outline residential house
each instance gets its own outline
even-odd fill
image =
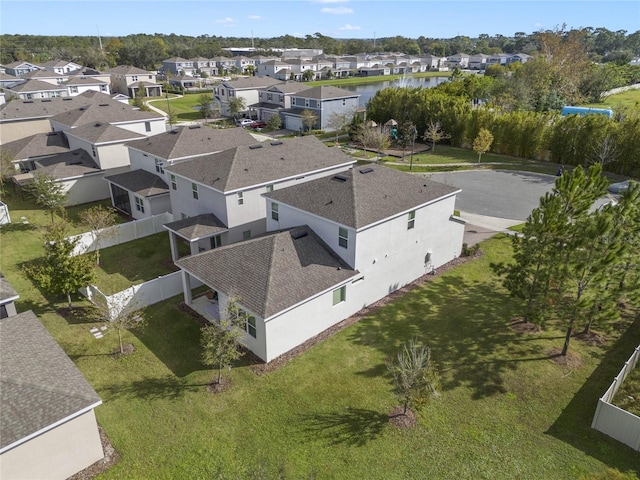
[[[143,131],[147,130],[144,122],[149,121],[152,133],[159,133],[165,130],[164,124],[165,120],[163,116],[148,112],[140,112],[134,109],[125,102],[113,100],[111,96],[103,93],[92,91],[87,91],[76,96],[46,99],[39,99],[19,101],[15,100],[4,105],[0,106],[0,144],[31,136],[37,133],[46,133],[52,131],[51,118],[62,113],[72,111],[83,111],[93,104],[98,105],[108,103],[120,107],[111,109],[111,121],[115,122],[124,116],[127,120],[120,126],[124,126],[130,123],[130,128],[139,128]],[[92,118],[88,118],[84,123],[89,123],[105,120],[104,116],[97,115]],[[59,125],[53,130],[63,130],[70,127]],[[143,122],[141,126],[135,122]]]
[[[94,76],[79,76],[71,76],[65,84],[68,91],[68,96],[75,96],[88,91],[95,91],[104,93],[108,95],[110,94],[110,81],[105,81]]]
[[[523,63],[525,63],[532,58],[530,55],[522,53],[518,53],[520,54],[514,54],[509,56],[507,60],[508,64],[516,62]]]
[[[198,72],[197,68],[194,64],[192,60],[188,60],[181,57],[173,57],[162,61],[162,71],[165,75],[169,73],[175,76],[192,76]]]
[[[391,70],[388,66],[380,65],[376,65],[372,67],[361,67],[357,69],[357,75],[365,77],[376,76],[391,75]]]
[[[320,70],[325,68],[325,62],[331,63],[329,64],[327,69],[331,71],[331,75],[335,78],[341,78],[348,77],[351,73],[350,62],[338,56],[319,55],[313,59],[323,63],[318,64],[323,66]],[[323,78],[328,78],[328,71],[323,72]]]
[[[53,131],[66,131],[82,125],[103,124],[110,124],[132,132],[148,136],[166,132],[166,120],[164,116],[157,113],[139,110],[135,109],[128,105],[124,105],[120,102],[112,100],[106,95],[98,96],[93,97],[94,102],[54,115],[49,119]]]
[[[275,141],[233,148],[215,154],[198,157],[191,160],[164,167],[169,176],[171,185],[171,206],[174,217],[187,222],[164,225],[170,231],[173,259],[177,258],[177,239],[189,242],[192,253],[232,243],[264,233],[266,229],[266,206],[261,194],[343,171],[351,166],[355,161],[343,153],[340,149],[327,147],[315,137],[310,136],[280,141]],[[197,230],[193,226],[201,226],[202,219],[206,226],[216,225],[207,236],[185,237],[185,229]]]
[[[484,71],[491,56],[479,53],[469,56],[468,67],[471,70],[475,70]]]
[[[291,108],[291,97],[301,92],[309,89],[308,85],[299,82],[291,81],[287,81],[276,84],[258,92],[259,102],[249,106],[257,111],[257,119],[266,122],[272,115],[280,115],[285,110]]]
[[[221,56],[217,56],[219,57],[214,57],[209,61],[215,64],[219,75],[228,75],[228,74],[236,71],[235,68],[236,68],[235,61],[233,58]]]
[[[104,458],[104,454],[94,410],[103,402],[72,361],[57,343],[31,310],[0,320],[0,362],[2,369],[0,384],[0,479],[66,479]]]
[[[289,80],[292,72],[293,72],[292,65],[288,62],[279,59],[275,59],[262,62],[257,65],[256,74],[259,76],[265,76],[279,79],[283,81]]]
[[[60,74],[56,72],[48,70],[36,70],[25,74],[20,77],[26,80],[37,80],[54,85],[60,85],[65,83],[69,78],[69,74]]]
[[[422,55],[419,58],[420,63],[426,66],[426,71],[442,71],[447,69],[446,62],[446,57],[442,57],[428,54]]]
[[[61,153],[65,153],[69,151],[69,145],[66,136],[63,132],[49,132],[45,133],[40,133],[9,142],[2,145],[2,150],[8,152],[11,156],[17,170],[24,172],[34,170],[36,167],[34,162],[40,159],[50,157]]]
[[[254,59],[250,58],[241,55],[239,56],[234,56],[233,59],[235,62],[235,66],[237,69],[238,73],[243,74],[247,74],[252,68],[255,73],[256,63]]]
[[[51,98],[64,97],[68,96],[68,91],[66,86],[61,84],[56,85],[51,83],[38,80],[27,80],[26,82],[15,85],[9,88],[5,88],[5,92],[8,96],[22,100],[46,99]]]
[[[10,317],[16,316],[17,312],[15,304],[15,300],[19,298],[18,294],[1,272],[0,274],[0,320]]]
[[[5,88],[9,88],[15,85],[26,82],[23,78],[12,75],[2,72],[0,72],[0,88],[4,89]]]
[[[286,61],[290,66],[292,77],[290,75],[290,79],[300,81],[306,78],[305,77],[306,72],[309,71],[313,72],[313,77],[309,78],[312,80],[316,79],[318,67],[318,62],[314,62],[309,60],[297,59],[290,59]]]
[[[126,143],[129,153],[130,171],[104,177],[108,181],[113,207],[137,219],[172,211],[168,186],[169,180],[175,186],[175,179],[171,179],[163,168],[179,162],[187,161],[197,157],[211,154],[238,146],[254,145],[257,141],[243,128],[238,128],[219,130],[194,125],[187,127],[177,127],[168,132],[142,139]]]
[[[447,57],[446,66],[451,70],[458,68],[459,69],[468,69],[470,56],[467,54],[462,53],[458,53],[451,56]]]
[[[281,82],[276,79],[264,76],[251,76],[253,77],[239,78],[228,81],[224,81],[214,88],[214,97],[219,103],[221,113],[226,116],[230,116],[229,99],[235,97],[243,98],[244,102],[247,107],[256,103],[259,101],[259,91]],[[254,117],[249,108],[249,117]]]
[[[67,74],[71,74],[76,72],[82,69],[83,67],[75,62],[62,60],[54,60],[38,65],[46,70],[54,72],[62,75]]]
[[[18,77],[33,71],[40,70],[41,68],[35,64],[23,61],[15,61],[17,62],[12,62],[3,66],[5,73]]]
[[[382,166],[373,165],[352,168],[341,173],[266,193],[267,233],[255,238],[179,259],[176,263],[182,270],[185,302],[211,320],[215,321],[215,312],[204,298],[192,298],[191,287],[193,278],[209,286],[218,302],[217,311],[223,311],[230,297],[239,305],[245,322],[244,343],[261,359],[268,362],[287,352],[362,309],[457,257],[461,250],[465,223],[453,215],[457,189]]]
[[[509,62],[508,62],[510,55],[506,54],[493,54],[495,55],[490,55],[486,62],[487,66],[492,65],[506,66]]]
[[[139,89],[142,88],[145,97],[162,96],[162,86],[156,82],[157,76],[155,72],[145,70],[132,66],[126,66],[122,65],[104,71],[111,75],[111,79],[112,91],[126,95],[134,99],[138,94]]]
[[[358,107],[359,95],[350,91],[327,85],[321,85],[291,95],[291,108],[282,112],[284,119],[284,128],[296,131],[301,131],[307,128],[302,121],[302,111],[309,110],[317,116],[317,120],[316,125],[312,128],[325,129],[329,128],[331,117],[334,113],[346,113],[354,110]]]

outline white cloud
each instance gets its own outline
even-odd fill
[[[216,20],[216,23],[221,24],[224,26],[235,26],[236,24],[235,20],[233,18],[227,17],[223,19]]]
[[[262,18],[258,15],[249,15],[248,18],[254,20],[259,20]]]
[[[339,30],[346,31],[352,31],[361,30],[361,27],[357,26],[353,26],[349,24],[345,24],[344,26],[340,27],[339,26]]]
[[[328,8],[326,7],[321,9],[321,13],[337,15],[349,14],[353,13],[353,9],[346,7],[342,7]]]

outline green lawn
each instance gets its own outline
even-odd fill
[[[597,108],[611,108],[615,112],[621,108],[640,108],[640,90],[636,89],[609,96],[603,99],[601,103],[586,104],[581,106]]]
[[[176,116],[178,121],[190,121],[201,120],[202,116],[199,111],[193,109],[199,105],[199,99],[202,93],[197,94],[189,94],[179,97],[169,94],[169,102],[171,110]],[[151,105],[165,112],[169,109],[166,98],[150,98]],[[210,91],[207,95],[211,95]]]
[[[20,224],[1,227],[2,270],[20,293],[19,310],[33,309],[104,400],[96,410],[97,418],[122,457],[119,463],[98,478],[306,478],[329,479],[481,478],[566,479],[602,473],[609,467],[639,475],[638,454],[589,428],[596,402],[640,339],[640,319],[620,337],[610,337],[607,351],[572,340],[571,351],[579,354],[585,364],[572,370],[555,364],[546,355],[548,348],[561,346],[563,332],[553,329],[534,335],[515,334],[506,324],[518,309],[489,271],[489,262],[509,259],[509,241],[500,237],[483,243],[484,257],[447,272],[382,308],[271,373],[256,375],[246,359],[229,373],[234,387],[222,394],[210,394],[205,387],[214,374],[200,362],[199,327],[177,307],[180,296],[148,308],[149,326],[142,332],[126,333],[125,341],[135,344],[135,354],[117,360],[110,355],[118,340],[113,333],[97,341],[88,331],[94,324],[80,316],[68,321],[58,315],[55,309],[16,267],[20,260],[40,255],[36,221],[29,226]],[[383,360],[415,333],[430,344],[442,375],[442,396],[422,409],[417,427],[402,431],[388,424],[386,415],[397,403]],[[31,218],[46,223],[46,217],[29,210]]]

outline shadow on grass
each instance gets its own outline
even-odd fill
[[[596,430],[591,428],[591,424],[599,398],[603,395],[640,341],[640,314],[633,322],[620,336],[617,342],[610,346],[597,367],[578,391],[546,433],[582,451],[586,454],[597,459],[605,464],[622,472],[632,471],[640,477],[640,465],[638,452]]]
[[[171,376],[163,378],[151,378],[130,382],[123,384],[112,385],[105,387],[100,390],[100,395],[105,401],[114,400],[122,398],[143,398],[146,400],[165,399],[174,400],[181,398],[185,393],[203,388],[207,384],[187,384],[182,380]]]
[[[363,446],[368,442],[375,439],[382,434],[384,428],[389,422],[388,416],[372,410],[346,407],[344,412],[321,413],[300,415],[301,429],[312,438],[320,438],[326,441],[331,445],[337,445],[344,444],[352,446]]]
[[[539,345],[529,337],[517,334],[507,326],[515,311],[515,306],[507,296],[502,294],[495,284],[466,280],[464,276],[448,275],[427,283],[380,309],[373,315],[362,320],[353,330],[350,339],[356,343],[377,348],[388,357],[396,354],[401,344],[415,336],[432,349],[432,357],[440,370],[443,392],[463,386],[473,389],[472,398],[478,399],[506,392],[503,375],[507,372],[517,368],[517,363],[524,361],[544,361],[549,358],[544,356]],[[386,365],[382,364],[360,374],[376,376],[386,373]]]
[[[192,319],[178,309],[177,305],[182,296],[177,296],[146,308],[147,326],[142,330],[132,330],[131,332],[178,378],[184,377],[195,371],[199,371],[208,368],[201,362],[202,349],[200,345],[200,328]]]

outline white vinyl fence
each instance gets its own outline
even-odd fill
[[[4,203],[0,201],[0,225],[11,223],[10,215],[8,206]]]
[[[605,393],[598,401],[597,408],[592,423],[592,427],[625,444],[640,452],[640,417],[626,411],[610,403],[629,373],[634,369],[640,357],[640,346],[638,346]]]
[[[164,213],[158,215],[113,226],[105,230],[110,230],[100,240],[100,249],[105,248],[148,236],[164,231],[163,225],[173,221],[173,215],[170,213]],[[72,255],[78,255],[89,252],[95,251],[95,242],[96,238],[92,232],[87,232],[80,234],[68,238],[79,239]]]
[[[115,318],[121,311],[134,311],[142,308],[162,301],[177,295],[183,292],[181,272],[174,272],[132,287],[112,295],[106,295],[96,286],[90,285],[86,288],[81,289],[81,293],[94,303],[107,304],[111,318]],[[203,285],[194,278],[191,278],[191,288]]]

